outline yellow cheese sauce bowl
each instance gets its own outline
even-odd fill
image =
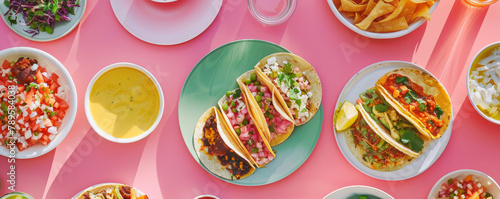
[[[122,143],[129,143],[137,141],[149,135],[157,126],[161,119],[164,108],[164,98],[160,85],[153,75],[145,69],[135,64],[122,62],[113,64],[104,68],[97,73],[90,82],[87,88],[85,96],[85,112],[88,120],[93,129],[102,137],[113,142]]]

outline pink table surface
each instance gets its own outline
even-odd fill
[[[88,186],[105,182],[118,182],[132,185],[147,193],[152,199],[163,198],[192,198],[200,194],[213,194],[223,198],[321,198],[341,187],[352,185],[366,185],[382,189],[396,198],[426,198],[433,184],[445,174],[458,169],[475,169],[485,173],[500,181],[499,159],[497,154],[500,137],[499,126],[486,121],[476,112],[467,97],[465,79],[468,66],[475,54],[486,45],[500,40],[500,3],[474,11],[467,19],[466,8],[461,1],[442,0],[432,16],[432,20],[405,37],[388,40],[379,40],[364,38],[345,27],[334,15],[324,0],[307,1],[301,0],[292,18],[282,25],[271,27],[259,24],[248,12],[246,0],[224,0],[220,13],[210,27],[200,35],[187,43],[173,46],[159,46],[146,43],[132,36],[120,24],[113,13],[109,1],[90,0],[81,24],[70,34],[56,41],[43,43],[29,41],[12,32],[4,23],[0,23],[0,49],[18,46],[34,47],[48,52],[61,61],[72,75],[78,92],[78,112],[73,128],[66,138],[54,151],[37,158],[16,161],[16,190],[26,192],[37,198],[57,199],[71,197]],[[305,163],[292,174],[280,181],[265,186],[247,187],[226,183],[206,172],[190,155],[182,139],[177,114],[178,100],[184,81],[195,64],[207,53],[221,45],[238,39],[259,39],[276,43],[305,58],[316,68],[322,81],[324,117],[322,131],[315,149]],[[349,79],[358,71],[368,65],[385,60],[400,60],[413,62],[428,69],[443,82],[452,99],[455,117],[451,139],[441,157],[426,171],[411,179],[391,182],[372,178],[355,169],[343,156],[336,143],[332,128],[333,110],[341,90]],[[107,65],[123,61],[139,64],[153,73],[161,84],[165,97],[165,111],[161,122],[156,130],[145,139],[132,144],[117,144],[102,139],[92,130],[85,116],[83,98],[87,85],[95,73]],[[0,157],[1,196],[8,192],[6,180],[8,169],[7,157]],[[455,42],[458,32],[462,36]]]

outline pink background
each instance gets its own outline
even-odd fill
[[[87,9],[80,25],[68,35],[56,41],[43,43],[29,41],[12,32],[4,23],[0,23],[0,49],[18,46],[34,47],[48,52],[61,61],[72,75],[77,88],[79,105],[75,124],[66,138],[55,150],[38,158],[16,161],[17,183],[16,190],[26,192],[37,198],[59,199],[71,197],[88,186],[105,182],[118,182],[132,185],[146,193],[152,198],[192,198],[201,194],[213,194],[223,198],[321,198],[341,187],[352,185],[367,185],[381,189],[397,198],[426,198],[433,184],[445,174],[458,169],[473,169],[481,171],[500,181],[499,159],[497,154],[500,137],[499,126],[486,121],[475,111],[467,97],[465,80],[467,68],[473,57],[483,46],[500,40],[500,3],[468,13],[468,8],[459,0],[442,0],[432,16],[432,20],[408,35],[401,38],[388,40],[377,40],[365,38],[346,28],[334,15],[325,0],[299,1],[297,9],[291,19],[282,25],[270,27],[259,24],[248,12],[246,0],[225,0],[218,16],[209,28],[197,37],[183,44],[172,46],[159,46],[146,43],[129,34],[120,24],[113,13],[108,0],[89,0]],[[273,184],[256,187],[248,187],[233,185],[220,180],[205,171],[190,155],[181,136],[177,115],[178,100],[183,83],[191,70],[204,55],[221,45],[238,39],[260,39],[279,44],[309,61],[319,73],[323,86],[323,98],[324,118],[322,131],[315,149],[305,163],[291,175]],[[410,61],[426,68],[442,81],[452,98],[455,119],[449,144],[439,159],[426,171],[411,179],[393,182],[374,179],[361,173],[347,162],[336,144],[332,128],[333,110],[340,91],[348,80],[358,71],[368,65],[385,60],[395,60]],[[141,65],[154,74],[161,84],[165,97],[165,110],[163,118],[157,129],[145,139],[132,144],[117,144],[102,139],[92,130],[85,116],[83,98],[87,85],[95,73],[107,65],[124,61]],[[6,157],[0,157],[0,195],[7,193],[6,180],[9,165]]]

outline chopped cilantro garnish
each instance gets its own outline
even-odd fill
[[[4,5],[9,8],[11,5],[9,1],[8,0],[4,0]]]
[[[439,105],[436,105],[435,109],[435,113],[438,118],[440,118],[443,113],[444,113],[442,109]]]
[[[411,94],[408,92],[407,92],[404,98],[405,98],[405,102],[408,104],[411,103],[411,98],[412,100]]]
[[[383,113],[387,111],[389,107],[388,105],[384,104],[377,104],[379,105],[375,105],[375,108],[377,112]]]
[[[408,78],[405,76],[401,77],[396,77],[396,82],[399,83],[403,83],[405,85],[409,84],[408,83]]]
[[[271,123],[268,127],[270,131],[271,132],[275,132],[274,125],[272,121]]]
[[[292,64],[288,63],[284,65],[283,70],[284,68],[284,73],[286,74],[290,74],[292,72],[291,65]]]
[[[413,151],[415,152],[419,152],[422,151],[424,142],[416,133],[411,130],[407,129],[402,135],[401,140],[404,144],[408,144],[409,148]]]
[[[17,20],[16,22],[17,18],[17,15],[14,20],[13,18],[12,20],[12,16],[8,16],[8,18],[7,18],[10,23],[10,25],[14,25],[17,24]]]
[[[307,112],[307,109],[303,108],[305,109],[302,109],[301,113]]]
[[[251,150],[251,153],[258,153],[258,151],[259,151],[257,147],[253,147]]]
[[[233,95],[233,98],[239,98],[241,95],[241,91],[242,90],[239,89],[235,90],[235,91]]]

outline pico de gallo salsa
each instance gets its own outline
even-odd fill
[[[49,72],[44,66],[40,65],[36,59],[22,57],[15,61],[4,60],[1,68],[0,85],[0,103],[1,107],[0,114],[0,119],[2,123],[0,138],[0,145],[8,146],[14,143],[18,150],[22,151],[29,147],[39,143],[46,145],[50,143],[58,133],[58,130],[69,107],[68,103],[63,99],[65,91],[58,82],[59,77],[57,74]],[[17,88],[12,92],[6,92],[8,88]],[[11,108],[16,111],[8,112],[7,107]]]
[[[276,57],[272,57],[267,60],[267,63],[262,70],[264,74],[268,76],[279,91],[282,97],[291,111],[291,113],[294,118],[296,123],[304,123],[308,118],[312,116],[309,111],[311,107],[311,102],[310,98],[314,95],[310,92],[311,88],[310,83],[307,79],[304,72],[300,71],[299,67],[292,68],[291,64],[284,61],[284,63],[277,63]]]
[[[492,195],[486,191],[486,187],[481,184],[477,178],[471,175],[469,175],[464,178],[451,178],[446,182],[442,184],[441,189],[438,194],[439,199],[495,199]]]
[[[436,102],[433,96],[425,94],[422,87],[417,84],[413,82],[406,76],[399,74],[394,73],[389,76],[386,81],[382,86],[408,111],[414,116],[420,120],[434,137],[437,137],[441,128],[444,124],[443,120],[439,118],[443,115],[443,110]]]
[[[394,147],[379,136],[374,132],[362,117],[358,117],[357,121],[351,126],[351,130],[354,141],[355,147],[361,147],[364,152],[362,155],[363,160],[367,162],[371,167],[373,169],[381,169],[394,167],[403,164],[404,160],[405,154]]]
[[[251,73],[250,79],[245,80],[244,82],[257,102],[257,103],[265,117],[265,119],[271,134],[269,139],[272,140],[277,135],[286,134],[289,126],[294,124],[293,123],[285,119],[276,109],[273,103],[271,90],[264,84],[262,84],[257,80],[257,76],[255,73]]]
[[[257,165],[264,165],[268,163],[274,159],[274,154],[271,153],[270,150],[265,143],[265,141],[258,131],[252,119],[245,103],[246,100],[240,89],[235,90],[226,92],[227,100],[222,106],[222,108],[229,120],[231,126],[234,130],[243,144],[246,149],[250,154],[255,161]]]
[[[211,116],[205,123],[203,130],[203,135],[202,139],[203,143],[201,150],[205,150],[205,146],[208,150],[208,153],[217,157],[221,164],[221,165],[225,166],[228,171],[232,174],[232,178],[240,179],[244,175],[248,173],[252,167],[251,167],[249,163],[237,154],[230,148],[226,145],[219,133],[217,127],[217,120],[215,116]]]

